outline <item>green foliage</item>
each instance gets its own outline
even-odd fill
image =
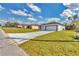
[[[79,20],[75,21],[73,21],[72,24],[75,24],[75,30],[79,30]]]
[[[39,30],[32,29],[20,28],[15,28],[3,27],[2,29],[7,33],[20,33],[33,32],[37,31]]]
[[[19,23],[11,23],[7,22],[5,26],[8,27],[17,27],[15,26]]]
[[[67,26],[66,25],[66,30],[75,30],[76,26],[77,25],[71,24]]]
[[[75,23],[75,24],[79,24],[79,20],[75,20],[77,21],[73,21],[72,24]]]

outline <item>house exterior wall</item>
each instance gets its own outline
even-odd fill
[[[31,26],[32,29],[39,29],[39,26]]]
[[[45,30],[54,31],[60,31],[65,29],[65,27],[61,25],[57,24],[50,24],[46,25],[41,25],[41,30]],[[48,28],[49,28],[49,29],[48,30]]]
[[[24,28],[27,28],[29,26],[24,26]]]
[[[47,25],[41,25],[41,30],[53,31],[57,31],[58,30],[58,26],[56,25],[51,24]]]
[[[65,30],[65,26],[59,25],[58,26],[58,31]]]
[[[20,25],[15,26],[18,28],[22,28],[24,26]]]
[[[15,27],[20,28],[27,28],[27,25],[18,25]]]
[[[58,30],[58,26],[56,25],[48,25],[47,27],[46,25],[46,30],[51,31],[52,30],[53,31],[57,31]]]

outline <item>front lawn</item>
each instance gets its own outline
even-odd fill
[[[20,45],[20,47],[24,49],[24,51],[30,55],[35,56],[74,56],[78,55],[79,57],[79,42],[74,39],[73,36],[77,35],[76,34],[75,32],[70,30],[70,31],[65,30],[65,31],[54,32],[41,36],[40,36],[36,38],[26,42]]]
[[[20,28],[15,28],[3,27],[2,29],[7,33],[20,33],[33,32],[37,31],[39,30],[32,29]]]

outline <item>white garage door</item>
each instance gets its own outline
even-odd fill
[[[57,27],[55,26],[47,26],[46,29],[48,31],[56,31],[57,29]]]

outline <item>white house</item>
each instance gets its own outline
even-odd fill
[[[57,22],[51,22],[49,23],[41,24],[40,29],[44,31],[56,31],[65,30],[65,26],[64,26],[61,24]]]

